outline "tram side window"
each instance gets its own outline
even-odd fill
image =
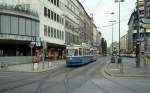
[[[74,56],[75,52],[75,50],[68,50],[68,55],[70,56]]]
[[[75,54],[73,55],[78,56],[78,50],[76,48],[75,53]]]
[[[79,55],[82,56],[82,48],[79,48]]]

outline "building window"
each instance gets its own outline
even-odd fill
[[[51,0],[51,3],[53,3],[53,0]]]
[[[64,19],[62,17],[62,24],[64,24]]]
[[[55,29],[51,28],[51,37],[55,36],[54,35],[54,34],[53,30]]]
[[[50,36],[51,31],[50,33],[50,27],[48,27],[48,34],[49,38]]]
[[[44,16],[47,16],[47,9],[48,8],[44,7]]]
[[[59,39],[61,39],[61,31],[59,31]]]
[[[47,27],[48,26],[44,25],[44,36],[47,36]]]
[[[57,0],[54,0],[54,5],[58,4],[57,3]]]
[[[64,40],[64,32],[62,30],[62,40]]]
[[[54,29],[54,38],[56,38],[56,29]]]
[[[50,18],[50,10],[48,8],[48,18]]]
[[[54,13],[54,21],[56,21],[56,13]]]
[[[57,30],[57,38],[59,38],[59,30]]]
[[[59,8],[59,0],[57,0],[57,5]]]
[[[54,13],[55,12],[51,11],[51,18],[53,21],[53,17]]]
[[[57,22],[59,22],[59,15],[57,15]]]

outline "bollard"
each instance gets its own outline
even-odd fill
[[[111,57],[111,63],[115,63],[115,58],[113,57],[115,56]]]
[[[120,64],[120,73],[123,73],[123,67],[122,58],[119,57],[118,60],[118,64]]]
[[[146,57],[144,57],[144,65],[148,65],[148,58]]]

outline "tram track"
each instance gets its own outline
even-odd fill
[[[48,88],[53,88],[59,85],[64,82],[65,82],[65,78],[67,78],[66,81],[67,79],[66,83],[64,83],[65,88],[69,88],[65,90],[72,90],[72,91],[76,89],[76,88],[80,88],[82,85],[83,84],[89,80],[90,77],[91,79],[90,73],[95,73],[93,72],[97,69],[99,69],[100,65],[104,65],[104,62],[103,62],[99,60],[97,60],[101,62],[99,63],[95,62],[85,65],[82,67],[78,67],[74,70],[67,72],[65,74],[66,77],[64,77],[64,81],[58,82],[52,82],[54,81],[50,82],[48,82],[52,84],[47,86],[42,90],[50,89]],[[78,77],[81,76],[79,77],[83,76],[84,77],[84,81],[81,81],[83,82],[75,86],[79,86],[75,88],[71,82],[72,81]],[[91,68],[95,68],[93,69],[91,71]],[[46,93],[42,91],[41,93]],[[67,92],[65,93],[69,93],[71,92]]]
[[[53,71],[47,71],[47,72],[44,72],[45,74],[44,75],[43,74],[41,76],[38,77],[32,77],[32,78],[29,77],[29,78],[24,78],[24,79],[22,79],[22,81],[11,81],[11,82],[8,82],[8,84],[6,85],[6,87],[5,86],[1,86],[0,93],[6,92],[14,89],[20,88],[31,84],[38,83],[44,80],[43,79],[45,79],[46,77],[51,77],[52,78],[59,74],[59,73],[63,73],[67,71],[67,69],[70,70],[70,69],[67,68],[67,69],[59,70],[59,69],[53,70]],[[8,84],[11,84],[11,86],[10,87],[8,87]],[[61,67],[61,68],[64,68],[64,67]],[[14,82],[12,83],[12,82]],[[3,87],[3,88],[2,88]]]
[[[104,75],[106,73],[104,72],[105,73],[101,72],[102,73],[100,77],[105,79],[105,80],[114,84],[115,85],[119,86],[119,87],[129,91],[133,93],[143,93],[139,91],[137,89],[131,88],[116,81],[110,78],[112,77]],[[112,92],[108,91],[110,89],[106,89],[99,85],[98,85],[92,81],[91,82],[92,84],[99,89],[105,93],[110,93]],[[102,71],[102,70],[101,69],[101,71]]]
[[[65,91],[66,90],[68,90],[67,88],[69,88],[69,90],[72,90],[72,91],[76,89],[74,88],[80,88],[82,85],[83,84],[89,80],[89,78],[92,78],[95,73],[94,71],[100,67],[100,65],[104,65],[104,62],[102,62],[106,59],[104,58],[100,59],[102,60],[98,60],[98,62],[94,62],[80,67],[69,67],[63,66],[58,69],[50,71],[44,72],[44,75],[40,75],[40,77],[36,78],[32,77],[34,78],[27,78],[29,79],[24,78],[24,82],[17,84],[14,86],[9,87],[1,89],[0,92],[0,93],[7,92],[12,90],[17,89],[33,84],[38,84],[35,86],[37,86],[33,93],[45,93],[45,90],[59,86],[61,86],[61,85],[66,88],[64,88],[65,90],[63,90],[66,92],[63,93],[68,93]],[[75,85],[71,82],[69,81],[73,81],[79,77],[83,77],[85,79],[79,84]],[[63,76],[63,79],[60,81],[53,81],[53,79],[59,77],[59,76]],[[17,81],[18,82],[13,82],[15,83],[19,82]],[[72,87],[68,87],[69,86],[70,86]],[[67,83],[66,81],[67,79]],[[98,63],[99,62],[101,63]],[[74,87],[75,86],[77,87]]]

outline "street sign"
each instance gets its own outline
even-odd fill
[[[32,39],[30,40],[35,42],[36,40],[36,36],[32,36],[31,38]]]
[[[31,48],[33,48],[35,44],[30,43],[29,46]]]
[[[39,40],[37,43],[36,41],[36,46],[39,47],[41,46],[41,42]]]
[[[144,38],[141,38],[139,39],[136,40],[142,42],[144,41]]]
[[[144,18],[142,20],[143,23],[150,23],[150,19]]]
[[[145,8],[144,13],[145,11],[145,16],[146,18],[150,18],[150,11],[149,13],[150,9],[150,1],[148,0],[144,0],[145,2]]]
[[[144,28],[150,29],[150,24],[144,23],[143,23],[140,25]]]
[[[36,41],[39,42],[41,42],[41,38],[40,37],[36,37]]]

